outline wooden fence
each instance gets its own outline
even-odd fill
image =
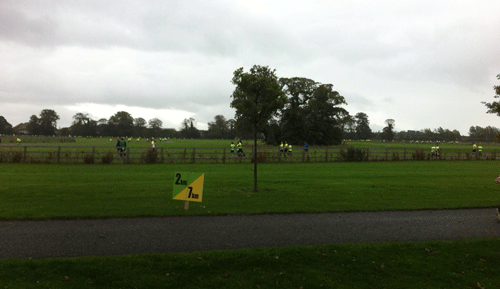
[[[117,151],[116,147],[90,146],[58,146],[42,145],[38,146],[26,145],[0,145],[0,162],[45,163],[127,163],[131,164],[138,163],[232,163],[253,162],[253,147],[244,147],[245,156],[240,156],[230,152],[230,148],[184,147],[159,147],[155,151],[145,147],[127,147],[124,152]],[[479,154],[473,154],[470,150],[462,149],[442,149],[439,156],[433,156],[430,151],[424,151],[420,149],[402,148],[372,148],[368,149],[357,149],[362,152],[364,161],[395,161],[418,160],[470,160],[474,159],[497,160],[497,149],[485,149]],[[307,153],[302,150],[294,150],[292,154],[283,154],[275,147],[258,147],[257,161],[261,163],[300,162],[328,162],[351,161],[346,154],[348,148],[316,147],[311,147]]]
[[[119,152],[116,147],[102,146],[68,146],[60,145],[56,146],[46,145],[22,145],[1,144],[0,149],[0,162],[35,163],[128,163],[132,164],[137,163],[234,163],[253,162],[253,147],[244,147],[245,156],[240,156],[230,152],[230,148],[204,147],[159,147],[155,151],[145,147],[127,147],[124,152]],[[430,151],[425,151],[415,148],[371,148],[367,149],[357,149],[363,153],[364,161],[396,161],[419,160],[497,160],[497,149],[485,149],[479,154],[473,154],[470,150],[449,148],[441,150],[440,156],[433,156]],[[297,162],[329,162],[350,161],[346,156],[347,148],[329,147],[311,147],[307,153],[302,150],[294,150],[292,154],[283,155],[276,147],[259,147],[257,161],[261,163]]]

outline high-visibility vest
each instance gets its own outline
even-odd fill
[[[232,142],[231,144],[230,147],[231,145],[231,150],[234,150],[235,146],[234,142],[233,144]]]
[[[292,152],[292,145],[290,145],[288,146],[289,150],[288,148],[289,152]]]
[[[280,149],[283,149],[283,143],[280,144]]]
[[[240,141],[237,146],[238,146],[239,150],[240,149],[242,148],[242,144]]]

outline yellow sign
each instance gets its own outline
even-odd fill
[[[173,190],[173,199],[178,200],[202,202],[204,176],[205,174],[201,173],[181,172],[183,173],[177,173],[175,174]]]

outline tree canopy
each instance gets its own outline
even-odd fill
[[[488,109],[487,113],[496,113],[499,117],[500,115],[500,101],[495,101],[490,103],[482,102]],[[493,87],[496,94],[494,97],[495,98],[500,98],[500,85],[497,85]],[[500,74],[498,74],[496,78],[500,80]]]
[[[254,65],[249,72],[244,72],[243,67],[235,70],[232,82],[236,87],[231,96],[233,99],[230,106],[236,109],[235,115],[236,125],[242,131],[252,132],[254,137],[254,191],[258,191],[257,182],[257,132],[264,132],[268,123],[273,116],[277,116],[279,110],[287,103],[287,99],[278,81],[275,71],[266,66],[262,66]]]

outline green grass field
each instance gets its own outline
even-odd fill
[[[497,161],[447,161],[435,162],[413,161],[409,162],[398,162],[259,164],[258,171],[259,193],[253,193],[253,164],[209,164],[105,165],[1,164],[0,169],[0,218],[11,219],[81,218],[192,215],[248,214],[352,211],[407,210],[481,207],[492,207],[500,204],[500,190],[493,182],[500,170]],[[172,190],[175,173],[188,171],[205,173],[203,203],[192,203],[189,211],[183,211],[183,203],[172,199]]]
[[[372,289],[383,288],[405,288],[409,289],[434,288],[466,289],[475,288],[500,288],[500,238],[444,241],[380,243],[338,244],[318,246],[246,249],[169,254],[44,259],[40,260],[0,260],[0,288],[16,289],[35,288],[177,288],[181,289],[202,288],[295,288],[362,288]]]
[[[215,164],[95,165],[16,164],[0,163],[0,218],[7,220],[117,217],[185,215],[256,214],[312,212],[399,210],[440,209],[499,206],[500,202],[500,188],[492,182],[500,172],[497,161],[408,161],[398,162],[258,164],[259,192],[253,193],[253,164]],[[45,259],[39,260],[0,259],[0,288],[358,288],[500,288],[500,238],[465,240],[362,244],[337,244],[318,246],[248,249],[170,254]],[[184,210],[182,201],[171,200],[175,172],[205,172],[203,203],[191,202],[189,210]]]

